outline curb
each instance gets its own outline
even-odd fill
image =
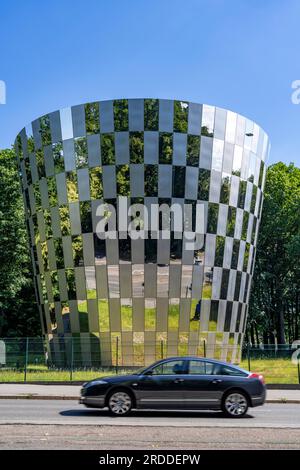
[[[0,395],[0,400],[3,399],[17,399],[40,400],[70,400],[77,401],[79,400],[79,396],[62,396],[48,395],[50,396],[42,395],[34,395],[30,394],[24,395],[26,394],[22,395]],[[267,399],[264,403],[271,404],[300,404],[300,399],[285,399],[284,397],[281,399]]]
[[[270,404],[300,404],[300,399],[287,399],[284,398],[280,399],[267,399],[265,402],[265,403]]]

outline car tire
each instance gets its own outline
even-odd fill
[[[248,397],[243,391],[239,390],[234,390],[227,392],[222,401],[222,410],[224,414],[228,417],[237,419],[238,418],[242,418],[247,412],[249,406]]]
[[[132,397],[130,393],[124,390],[115,390],[109,395],[108,400],[108,407],[111,413],[115,416],[125,416],[129,414],[131,410],[133,405],[133,401]]]

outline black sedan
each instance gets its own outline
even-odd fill
[[[239,418],[246,414],[248,407],[254,407],[264,404],[266,393],[263,376],[258,374],[249,372],[231,364],[211,359],[206,359],[195,357],[176,357],[159,361],[131,375],[105,377],[93,380],[84,384],[81,393],[80,403],[88,407],[97,408],[108,407],[112,414],[122,416],[127,414],[134,408],[139,409],[143,408],[152,409],[201,409],[222,410],[228,417]]]

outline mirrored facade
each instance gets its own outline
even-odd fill
[[[120,99],[80,105],[54,112],[37,119],[19,133],[15,143],[21,178],[36,290],[43,332],[50,340],[57,337],[50,352],[53,356],[60,354],[69,338],[76,338],[76,352],[84,364],[93,364],[95,357],[102,365],[142,365],[170,355],[197,354],[238,362],[244,334],[262,205],[267,156],[269,151],[268,137],[258,125],[244,117],[225,109],[183,101],[148,99]],[[129,204],[157,204],[189,203],[195,208],[197,203],[203,204],[205,212],[205,228],[201,249],[186,251],[183,241],[172,236],[170,240],[148,238],[134,240],[119,233],[116,239],[99,239],[95,233],[98,220],[97,209],[104,202],[108,212],[112,207],[119,211],[120,196],[126,197]]]

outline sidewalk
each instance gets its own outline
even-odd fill
[[[61,399],[70,400],[79,399],[80,393],[81,385],[51,385],[21,384],[7,384],[0,384],[0,399],[7,398],[18,398],[39,399],[43,399],[48,400],[55,399],[59,400]]]
[[[24,384],[0,384],[0,399],[6,399],[10,398],[17,399],[25,398],[30,399],[59,400],[76,400],[79,398],[81,386],[79,385],[46,385]],[[272,389],[267,391],[267,403],[295,403],[300,404],[300,390],[278,390]]]

